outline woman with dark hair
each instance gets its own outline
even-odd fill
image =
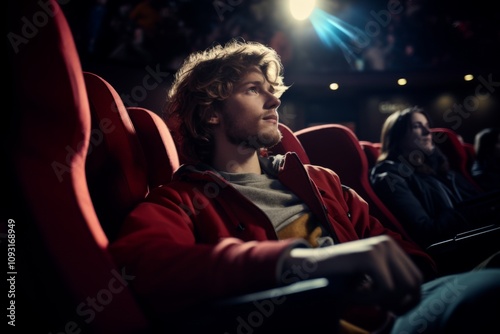
[[[474,141],[475,159],[471,169],[471,173],[476,182],[479,184],[482,189],[489,190],[496,190],[500,189],[500,128],[486,128],[476,134]]]
[[[463,175],[450,170],[447,158],[433,143],[428,116],[422,108],[414,106],[391,114],[384,123],[381,134],[381,153],[376,164],[372,169],[370,177],[372,186],[377,194],[405,227],[412,238],[424,248],[435,242],[453,237],[458,233],[483,225],[492,224],[492,219],[487,212],[469,212],[463,204],[480,195],[476,187],[469,182]]]

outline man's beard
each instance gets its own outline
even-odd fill
[[[281,141],[282,137],[281,132],[277,129],[274,134],[265,133],[249,134],[239,133],[231,129],[226,132],[226,135],[228,139],[232,144],[240,146],[243,148],[251,148],[257,150],[263,148],[270,148],[276,145]]]
[[[270,148],[276,145],[282,140],[282,134],[277,127],[275,131],[271,131],[252,133],[237,127],[231,118],[226,116],[225,121],[227,125],[226,132],[226,136],[229,142],[235,145],[239,146],[243,148],[248,148],[257,150],[263,148]]]

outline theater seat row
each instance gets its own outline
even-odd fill
[[[360,141],[351,129],[341,124],[326,124],[307,127],[297,131],[293,131],[284,124],[278,124],[283,136],[282,142],[271,149],[271,154],[283,154],[289,151],[295,151],[304,163],[311,163],[329,168],[338,174],[343,184],[356,190],[369,204],[370,213],[386,226],[397,231],[407,238],[411,239],[403,226],[374,192],[369,181],[369,170],[378,156],[379,144],[365,141]],[[452,239],[439,242],[428,247],[427,251],[434,257],[444,272],[457,270],[460,266],[460,255],[467,255],[468,250],[475,247],[481,247],[481,241],[487,243],[498,237],[500,226],[493,225],[486,228],[475,229],[459,235]],[[436,143],[450,159],[451,167],[467,176],[466,163],[466,155],[464,146],[459,140],[457,134],[451,130],[443,128],[432,128]]]

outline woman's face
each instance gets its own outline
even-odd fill
[[[428,120],[424,114],[418,112],[414,112],[411,116],[411,122],[410,127],[403,139],[402,146],[404,152],[409,153],[414,150],[420,150],[424,152],[431,153],[434,147],[432,140],[432,135],[430,131],[429,124]]]

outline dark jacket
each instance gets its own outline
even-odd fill
[[[404,160],[401,161],[386,160],[378,163],[371,170],[370,180],[375,192],[388,207],[407,230],[410,236],[423,247],[427,247],[431,243],[451,237],[462,231],[472,228],[475,224],[469,221],[460,209],[461,203],[479,194],[476,188],[461,175],[453,171],[434,173],[426,172],[422,169],[415,168]]]

